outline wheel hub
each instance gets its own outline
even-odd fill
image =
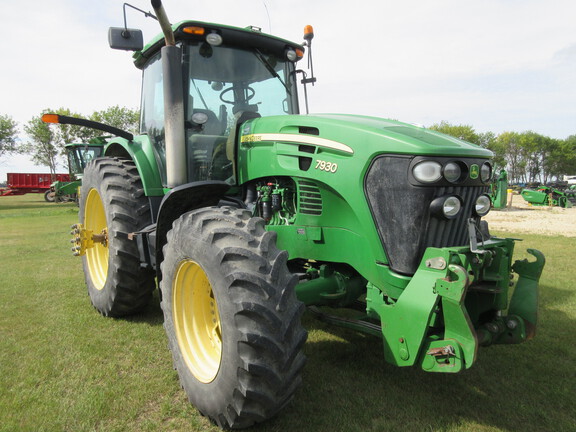
[[[222,355],[222,338],[221,323],[216,300],[214,296],[210,282],[199,264],[191,260],[184,260],[179,264],[173,284],[172,291],[173,318],[176,336],[183,359],[195,378],[204,383],[208,383],[214,380],[218,372]]]

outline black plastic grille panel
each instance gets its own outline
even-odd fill
[[[432,186],[416,186],[409,183],[408,175],[412,156],[380,156],[374,160],[365,178],[365,193],[391,268],[396,272],[409,275],[414,274],[427,247],[438,247],[463,246],[468,245],[468,235],[467,220],[474,215],[474,205],[478,196],[487,191],[487,186],[436,187]],[[456,218],[450,220],[430,214],[430,203],[436,198],[448,195],[457,195],[463,200],[463,207]]]

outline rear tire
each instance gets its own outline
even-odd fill
[[[138,172],[133,162],[116,158],[98,158],[89,163],[85,169],[82,185],[79,216],[81,225],[95,234],[107,231],[107,242],[88,249],[83,257],[83,267],[88,291],[92,304],[104,316],[124,316],[139,311],[148,303],[155,287],[154,273],[149,269],[141,268],[136,240],[128,240],[128,234],[142,229],[151,223],[151,214],[148,200],[145,195]]]
[[[50,190],[46,190],[44,194],[44,198],[46,202],[54,202],[55,200],[55,192],[54,192]]]
[[[272,417],[290,401],[301,381],[301,372],[305,359],[302,348],[307,336],[299,321],[304,307],[296,298],[294,288],[298,278],[289,272],[286,263],[288,254],[275,246],[276,233],[265,231],[263,219],[251,217],[250,211],[214,207],[193,211],[185,214],[175,221],[164,250],[164,260],[161,265],[163,278],[161,283],[164,324],[180,382],[191,403],[222,428],[244,428]]]

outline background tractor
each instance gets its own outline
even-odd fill
[[[306,305],[320,319],[375,336],[383,342],[384,359],[397,366],[418,366],[429,372],[458,372],[474,365],[478,346],[496,343],[520,343],[534,336],[537,319],[538,280],[545,261],[540,251],[528,250],[537,260],[512,262],[514,240],[491,237],[481,218],[490,210],[491,151],[420,127],[381,118],[335,114],[300,115],[297,86],[315,81],[296,66],[314,37],[311,27],[306,27],[305,46],[268,35],[253,27],[241,28],[191,21],[170,25],[160,1],[151,1],[164,33],[143,47],[141,31],[114,27],[108,34],[112,48],[134,50],[134,64],[143,71],[140,136],[116,129],[102,156],[88,163],[83,176],[78,224],[73,227],[73,252],[82,258],[88,293],[95,308],[104,316],[120,316],[140,311],[149,301],[158,281],[167,337],[182,387],[199,411],[224,428],[244,428],[272,417],[289,402],[301,382],[306,334],[299,321]],[[104,124],[50,114],[46,122],[81,124],[110,132]],[[519,275],[510,301],[512,271]],[[339,314],[336,310],[346,308],[353,313]]]
[[[69,181],[63,181],[57,180],[50,185],[50,191],[55,202],[65,202],[71,200],[78,201],[78,190],[81,185],[83,173],[87,163],[93,159],[102,155],[104,145],[106,141],[103,139],[95,139],[88,143],[70,143],[65,146],[65,150],[68,161],[69,175]]]

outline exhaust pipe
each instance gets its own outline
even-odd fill
[[[181,48],[175,47],[175,38],[169,21],[163,7],[161,0],[152,0],[151,2],[165,37],[166,45],[161,48],[163,75],[164,111],[165,143],[167,179],[167,187],[172,188],[185,183],[187,179],[186,153],[184,119],[183,81],[181,63]]]

